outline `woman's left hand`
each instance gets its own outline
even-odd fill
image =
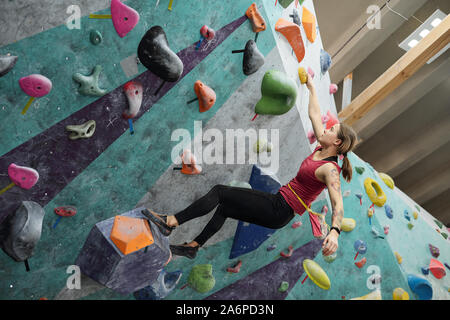
[[[338,247],[338,235],[333,229],[333,231],[329,233],[327,237],[325,239],[322,246],[322,253],[324,256],[328,256],[331,255],[337,251]]]

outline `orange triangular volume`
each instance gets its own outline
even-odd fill
[[[292,22],[286,20],[281,17],[277,22],[274,29],[284,35],[290,44],[293,49],[299,63],[302,61],[305,55],[305,49],[300,30],[300,27],[296,24]]]
[[[216,100],[216,94],[213,89],[212,89],[198,80],[198,81],[195,82],[194,87],[195,94],[196,94],[199,101],[199,112],[204,112],[209,110],[214,104]]]
[[[266,24],[264,19],[260,13],[255,3],[252,3],[250,7],[246,10],[246,15],[250,20],[252,24],[254,32],[258,33],[258,32],[266,30]]]
[[[316,30],[316,20],[314,15],[305,7],[303,7],[302,22],[306,35],[309,41],[312,43],[315,41],[317,35]]]
[[[111,240],[124,255],[126,255],[151,245],[154,241],[151,231],[147,222],[143,219],[136,218],[125,216],[116,216],[113,225],[110,235]]]

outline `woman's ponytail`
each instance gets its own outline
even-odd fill
[[[343,163],[341,167],[343,176],[347,182],[350,182],[352,178],[352,167],[350,162],[346,154],[352,150],[357,140],[357,136],[354,130],[349,126],[345,124],[341,123],[340,125],[340,129],[338,133],[338,138],[342,140],[342,142],[338,148],[338,154],[344,155]]]

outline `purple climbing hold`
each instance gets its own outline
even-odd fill
[[[450,270],[450,267],[445,261],[444,265]]]
[[[429,248],[431,253],[433,257],[438,258],[440,254],[440,252],[438,248],[430,244],[429,243]]]

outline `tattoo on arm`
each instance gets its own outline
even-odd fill
[[[336,226],[340,229],[341,228],[341,224],[343,219],[344,213],[343,209],[339,209],[341,210],[333,210],[332,219],[332,226]]]
[[[340,183],[339,173],[337,172],[337,168],[336,170],[335,168],[331,170],[331,185],[333,189],[340,193],[341,192]]]

